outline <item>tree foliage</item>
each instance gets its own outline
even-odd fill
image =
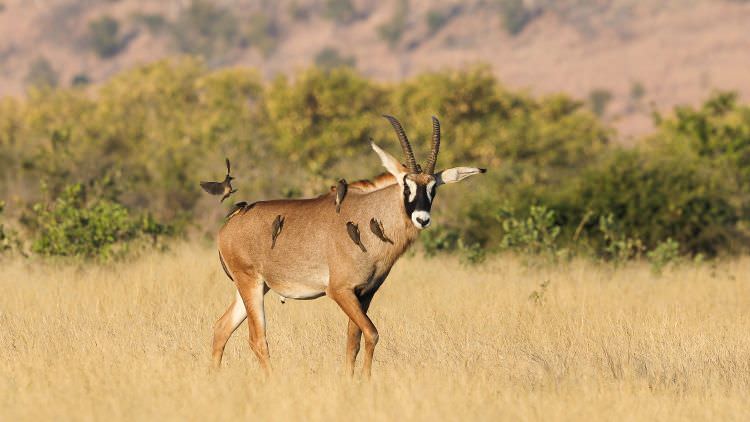
[[[504,88],[486,67],[426,73],[397,83],[377,83],[346,67],[306,70],[265,83],[256,73],[245,69],[210,70],[199,60],[184,58],[150,64],[122,73],[91,92],[75,88],[33,89],[25,100],[0,99],[0,196],[14,199],[14,207],[50,224],[26,224],[32,238],[56,239],[37,243],[36,251],[51,251],[73,230],[88,230],[68,221],[97,222],[104,214],[117,242],[130,236],[135,215],[153,215],[153,221],[172,223],[204,220],[215,213],[215,203],[202,195],[197,181],[223,178],[223,158],[230,157],[242,199],[318,194],[339,178],[371,177],[382,169],[369,147],[370,139],[400,157],[398,141],[382,114],[393,114],[401,120],[421,161],[425,158],[432,129],[430,115],[440,118],[443,140],[438,166],[476,165],[489,168],[489,174],[463,183],[464,187],[441,187],[434,210],[441,229],[424,235],[424,248],[430,253],[456,249],[465,253],[471,262],[480,261],[486,250],[528,249],[529,240],[540,243],[534,231],[542,227],[544,249],[579,250],[613,260],[658,250],[673,255],[676,244],[681,253],[712,255],[745,248],[750,212],[748,197],[750,174],[750,108],[739,104],[735,95],[719,92],[698,108],[679,107],[672,116],[660,117],[657,131],[640,146],[625,151],[610,144],[611,131],[581,102],[562,95],[538,97]],[[99,186],[101,202],[75,206],[90,214],[80,218],[58,213],[49,204],[66,197],[60,207],[73,213],[71,186]],[[48,204],[33,210],[34,203]],[[8,218],[19,218],[16,210]]]

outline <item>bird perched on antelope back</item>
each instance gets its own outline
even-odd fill
[[[215,195],[222,195],[221,202],[222,202],[232,194],[236,192],[236,189],[233,189],[231,185],[231,181],[235,178],[230,175],[231,170],[230,166],[230,162],[228,158],[226,158],[227,173],[224,180],[221,182],[200,182],[201,187],[210,194]]]
[[[336,212],[340,214],[340,209],[347,192],[348,187],[347,183],[345,179],[340,179],[337,184],[336,189],[336,199],[335,197]]]

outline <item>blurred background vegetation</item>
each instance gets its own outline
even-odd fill
[[[223,178],[223,157],[231,158],[239,192],[231,199],[253,201],[266,198],[310,196],[322,193],[339,178],[369,178],[381,172],[377,158],[368,147],[371,138],[394,154],[400,154],[394,135],[381,113],[397,114],[422,158],[428,149],[432,115],[440,116],[444,140],[437,166],[474,165],[489,168],[488,174],[440,191],[434,207],[436,226],[423,232],[421,249],[426,255],[460,252],[467,263],[479,263],[489,254],[510,250],[554,261],[580,255],[616,262],[641,258],[651,260],[656,270],[678,259],[701,259],[747,251],[750,210],[750,107],[740,103],[733,92],[717,92],[698,107],[677,107],[673,113],[653,115],[656,131],[628,149],[612,141],[615,132],[586,104],[561,94],[538,97],[503,86],[485,65],[454,71],[427,72],[399,82],[375,82],[332,55],[323,64],[265,82],[252,68],[210,69],[203,61],[189,57],[160,61],[122,72],[92,91],[82,86],[56,87],[48,75],[23,98],[0,98],[0,195],[1,199],[0,250],[27,254],[83,256],[104,259],[121,256],[144,245],[162,247],[167,237],[192,235],[211,239],[227,210],[201,191],[197,181]],[[344,9],[335,19],[357,19]]]

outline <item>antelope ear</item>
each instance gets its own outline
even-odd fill
[[[377,153],[381,160],[382,164],[390,174],[392,174],[400,183],[406,173],[408,173],[408,169],[402,164],[394,157],[379,147],[373,142],[370,143],[374,151]]]
[[[467,167],[456,167],[444,170],[443,170],[434,175],[436,179],[438,185],[453,183],[458,182],[466,178],[476,174],[485,173],[486,169],[481,168]]]

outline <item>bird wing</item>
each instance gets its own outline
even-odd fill
[[[370,228],[373,233],[380,237],[381,233],[380,234],[381,231],[379,226],[376,220],[374,218],[370,220]]]
[[[219,195],[224,193],[224,187],[222,183],[218,182],[200,182],[200,186],[208,193],[214,195]]]

